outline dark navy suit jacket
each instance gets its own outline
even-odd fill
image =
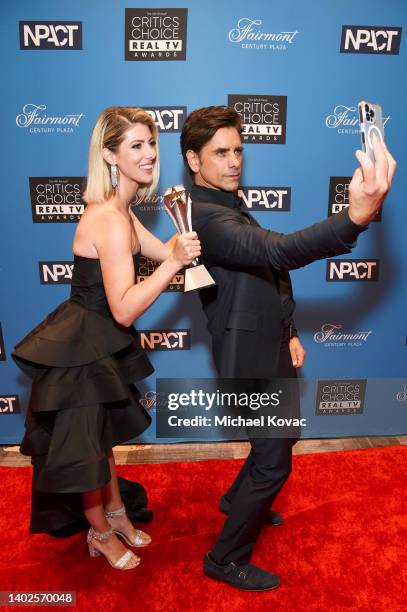
[[[208,268],[217,285],[200,291],[200,297],[208,322],[208,329],[212,336],[214,360],[219,373],[222,377],[268,378],[276,375],[281,341],[296,334],[292,317],[295,305],[292,294],[288,271],[304,266],[316,260],[350,252],[358,235],[367,228],[354,224],[345,210],[307,228],[288,234],[284,234],[264,229],[246,212],[240,199],[233,193],[195,186],[191,188],[192,210],[192,229],[198,233],[202,249],[201,261]]]

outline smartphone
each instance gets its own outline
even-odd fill
[[[374,135],[382,141],[384,142],[384,133],[382,108],[379,104],[375,104],[367,101],[361,101],[358,105],[360,129],[361,138],[363,151],[367,153],[373,164],[375,163],[372,139]]]

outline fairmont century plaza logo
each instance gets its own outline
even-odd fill
[[[229,31],[228,38],[230,42],[240,44],[243,49],[269,50],[276,51],[285,51],[288,45],[292,45],[296,36],[299,34],[299,30],[274,32],[265,32],[258,26],[262,26],[262,20],[244,17],[239,19],[236,26]]]
[[[43,104],[37,105],[32,103],[24,105],[21,113],[16,116],[16,125],[20,128],[27,129],[31,133],[55,133],[64,134],[73,133],[74,129],[78,127],[84,115],[84,113],[59,115],[48,115],[43,112],[48,108]]]
[[[347,134],[359,134],[359,121],[357,109],[357,106],[349,106],[340,104],[334,107],[333,112],[325,117],[325,124],[327,128],[336,129],[337,133],[342,135]],[[391,119],[390,115],[383,118],[383,127]]]
[[[366,331],[345,332],[341,331],[344,325],[340,324],[337,324],[325,323],[321,325],[321,330],[314,334],[314,341],[319,344],[321,344],[325,347],[344,347],[351,348],[363,346],[365,345],[370,335],[373,333],[372,330]]]

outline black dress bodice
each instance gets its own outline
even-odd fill
[[[101,268],[99,259],[88,258],[74,254],[74,266],[71,285],[70,299],[75,302],[88,309],[93,310],[104,316],[112,316],[106,297],[104,289]],[[139,258],[139,253],[133,255],[135,272],[137,269]]]

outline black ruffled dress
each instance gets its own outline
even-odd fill
[[[113,318],[104,291],[99,260],[75,256],[70,299],[62,303],[15,347],[13,357],[17,364],[32,380],[32,391],[25,425],[26,431],[20,449],[22,454],[31,456],[34,467],[32,493],[31,531],[48,533],[65,527],[82,516],[81,493],[99,488],[111,480],[107,454],[109,449],[142,433],[150,424],[151,418],[140,404],[138,391],[133,383],[150,375],[154,369],[140,344],[137,330],[119,325]]]

